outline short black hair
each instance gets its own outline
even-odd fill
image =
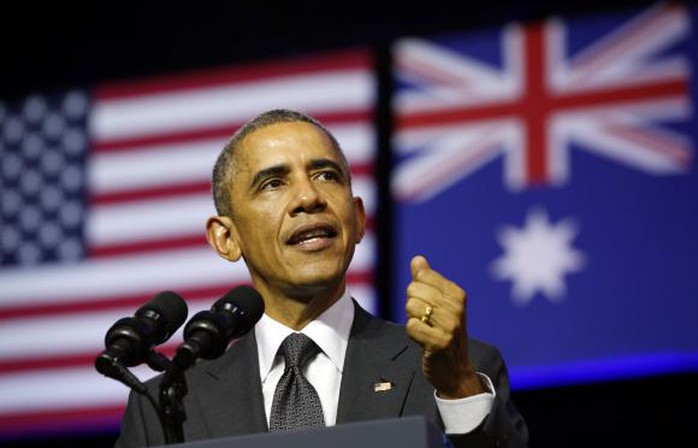
[[[232,213],[230,191],[227,185],[232,179],[234,172],[234,166],[233,162],[235,151],[246,136],[264,127],[278,123],[299,122],[305,122],[315,125],[327,135],[340,158],[341,167],[351,183],[351,175],[347,159],[334,135],[322,124],[316,119],[305,113],[288,109],[275,109],[259,114],[236,131],[218,155],[212,174],[212,189],[214,204],[219,216],[228,216]]]

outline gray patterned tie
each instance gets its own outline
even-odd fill
[[[320,351],[319,347],[307,336],[301,333],[292,333],[283,342],[280,349],[285,357],[285,369],[275,391],[271,410],[270,423],[270,431],[280,431],[314,427],[325,426],[323,412],[317,391],[303,375],[302,370],[306,363]]]

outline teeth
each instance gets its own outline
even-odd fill
[[[318,229],[310,230],[300,234],[291,239],[291,244],[297,244],[309,241],[310,240],[321,238],[327,238],[331,237],[332,233],[329,229],[322,228]]]
[[[302,244],[311,242],[312,241],[317,240],[320,238],[318,237],[311,237],[309,238],[305,238],[301,240],[300,240],[298,244]]]
[[[315,232],[310,234],[304,235],[299,239],[301,243],[302,242],[310,240],[325,237],[328,235],[324,232]]]

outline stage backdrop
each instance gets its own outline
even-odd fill
[[[572,18],[552,18],[541,23],[507,25],[497,29],[400,39],[394,46],[395,114],[393,193],[395,200],[395,315],[404,317],[404,289],[410,280],[409,261],[414,254],[424,254],[432,265],[468,291],[468,323],[471,335],[498,344],[508,361],[516,388],[698,369],[698,173],[696,169],[696,33],[696,10],[662,4],[632,13]]]
[[[206,218],[215,213],[210,192],[211,172],[216,156],[232,133],[255,114],[272,108],[287,107],[303,110],[323,121],[335,134],[347,153],[354,178],[355,193],[364,197],[370,221],[367,236],[358,248],[349,273],[350,290],[369,310],[376,312],[372,273],[375,261],[373,222],[376,195],[373,168],[375,153],[375,77],[370,52],[359,50],[171,76],[51,93],[39,92],[16,101],[0,103],[1,212],[0,224],[0,436],[29,434],[52,428],[88,430],[92,424],[115,428],[127,398],[127,387],[95,372],[94,357],[104,348],[103,339],[108,328],[119,318],[129,316],[161,290],[174,290],[189,303],[189,316],[210,306],[229,289],[249,279],[243,263],[228,264],[207,246],[204,234]],[[167,355],[182,341],[181,330],[163,348]],[[143,380],[153,374],[146,367],[134,369]]]

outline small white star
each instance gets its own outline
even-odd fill
[[[580,271],[584,265],[584,254],[570,246],[577,233],[577,226],[572,220],[566,219],[555,224],[550,223],[546,212],[541,209],[533,209],[527,215],[526,222],[521,229],[511,226],[506,226],[499,232],[498,240],[505,253],[492,263],[492,273],[498,280],[512,280],[512,295],[515,302],[521,305],[527,305],[539,291],[554,303],[562,300],[566,291],[564,275]]]

